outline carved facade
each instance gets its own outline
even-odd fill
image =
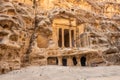
[[[94,66],[116,64],[120,64],[120,21],[119,23],[120,17],[120,1],[118,0],[108,0],[110,1],[102,0],[94,0],[94,2],[90,0],[36,0],[36,5],[34,4],[35,2],[31,0],[1,0],[0,3],[0,72],[3,73],[7,72],[11,70],[18,69],[24,66],[31,65],[52,65],[75,66]]]

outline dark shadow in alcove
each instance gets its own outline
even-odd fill
[[[81,62],[81,66],[86,66],[86,57],[84,56],[80,58],[82,59],[80,60]]]
[[[76,57],[73,57],[73,64],[76,65],[77,65],[77,62]]]
[[[62,58],[62,62],[63,66],[67,66],[67,59],[66,58]]]

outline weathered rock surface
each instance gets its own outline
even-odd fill
[[[59,0],[61,1],[55,0],[44,0],[32,3],[30,0],[24,0],[24,2],[20,0],[16,1],[17,0],[0,0],[0,73],[5,73],[12,70],[19,69],[24,66],[29,65],[42,65],[53,64],[64,65],[64,61],[66,66],[67,65],[71,66],[76,65],[81,65],[92,66],[120,64],[120,8],[120,2],[118,1],[115,2],[111,0],[112,1],[102,1],[94,0],[96,1],[86,0],[80,0],[82,1],[74,0]],[[85,62],[84,59],[82,64],[82,58],[85,58]],[[45,4],[48,3],[48,5]]]

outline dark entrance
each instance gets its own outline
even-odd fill
[[[65,29],[64,32],[64,45],[65,47],[69,47],[70,46],[69,43],[69,29]]]
[[[75,47],[75,43],[74,34],[74,30],[72,30],[71,33],[72,43],[72,47]]]
[[[3,75],[5,73],[5,69],[2,69],[1,73],[2,72]]]
[[[84,57],[81,57],[81,66],[86,66],[86,57],[82,56]]]
[[[62,47],[62,28],[60,28],[59,31],[59,38],[58,43],[59,47]]]
[[[58,65],[58,58],[56,56],[56,65]]]
[[[67,59],[66,58],[62,58],[62,62],[63,66],[67,66]]]
[[[77,61],[75,57],[73,57],[73,64],[76,65],[77,65]]]

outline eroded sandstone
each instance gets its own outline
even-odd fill
[[[109,1],[95,0],[94,2],[90,0],[83,0],[79,1],[75,0],[76,1],[70,0],[63,0],[58,1],[56,0],[50,1],[52,0],[46,0],[35,2],[33,2],[29,0],[24,0],[24,2],[20,0],[0,0],[0,71],[1,73],[5,73],[12,70],[19,69],[22,67],[29,65],[53,65],[76,66],[88,66],[111,65],[116,65],[120,64],[120,24],[119,20],[120,16],[120,2],[118,1],[115,2],[114,0]],[[45,4],[48,3],[48,5]]]

